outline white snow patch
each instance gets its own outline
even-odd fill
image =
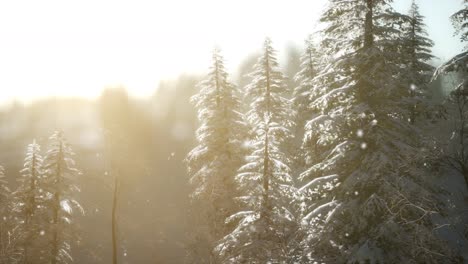
[[[72,213],[72,208],[69,203],[68,200],[62,200],[60,203],[61,208],[66,212],[70,214]]]

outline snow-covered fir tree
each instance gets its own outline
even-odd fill
[[[278,69],[278,64],[275,51],[272,46],[270,39],[265,39],[262,55],[257,62],[251,75],[253,81],[246,87],[247,97],[251,99],[250,109],[246,116],[255,133],[255,138],[252,144],[253,152],[246,157],[246,162],[240,169],[236,179],[241,195],[238,199],[242,204],[241,210],[228,218],[227,222],[236,224],[235,229],[221,240],[217,248],[223,263],[265,263],[269,261],[273,263],[282,263],[289,258],[289,242],[296,229],[295,220],[290,208],[294,191],[289,165],[290,160],[281,149],[283,143],[291,135],[290,128],[293,125],[291,121],[291,102],[283,96],[288,93],[284,76]]]
[[[23,252],[23,259],[24,263],[29,263],[34,260],[37,263],[44,261],[40,252],[41,245],[41,241],[38,241],[41,236],[41,231],[46,229],[47,224],[44,220],[44,215],[40,213],[44,211],[45,193],[40,188],[43,175],[42,165],[43,161],[40,151],[40,147],[35,141],[28,145],[26,156],[24,162],[24,167],[21,171],[21,177],[18,178],[18,188],[14,193],[14,214],[20,230],[21,236],[21,245]]]
[[[322,153],[318,162],[310,166],[300,177],[309,181],[301,190],[308,198],[308,213],[303,220],[304,225],[310,232],[303,245],[309,252],[308,259],[328,263],[450,263],[450,251],[434,236],[431,218],[435,207],[432,186],[426,175],[422,160],[429,154],[420,145],[417,130],[407,121],[411,114],[408,102],[412,102],[410,88],[403,82],[405,61],[400,57],[401,50],[402,26],[408,18],[393,11],[388,0],[331,0],[321,18],[325,26],[322,35],[321,51],[333,59],[326,65],[314,80],[315,90],[320,92],[312,103],[312,107],[320,110],[307,122],[304,143],[309,146],[319,145]]]
[[[314,97],[314,92],[312,80],[316,75],[318,71],[320,57],[316,49],[316,45],[313,41],[313,35],[310,35],[305,41],[305,45],[304,50],[300,58],[300,69],[294,77],[295,81],[298,85],[293,89],[293,105],[296,115],[294,119],[295,121],[294,139],[292,144],[290,144],[293,149],[291,151],[294,155],[295,162],[293,175],[297,171],[303,171],[305,158],[303,149],[301,147],[305,123],[314,111],[310,108],[310,104]]]
[[[0,263],[7,263],[12,264],[21,263],[22,257],[22,251],[19,246],[21,234],[16,227],[17,223],[15,219],[12,215],[11,192],[8,187],[8,183],[6,179],[4,167],[0,166]]]
[[[44,160],[44,165],[45,181],[43,189],[48,192],[46,205],[50,224],[48,230],[43,230],[40,232],[47,232],[49,253],[50,263],[54,264],[59,263],[73,263],[72,252],[72,248],[73,244],[79,241],[79,237],[76,224],[74,220],[74,211],[84,214],[83,209],[73,195],[80,190],[76,183],[77,177],[80,173],[75,167],[75,163],[72,157],[74,154],[70,146],[64,138],[63,132],[57,131],[50,137],[51,143],[50,149],[48,150]]]
[[[6,180],[5,172],[4,168],[0,164],[0,243],[4,244],[7,240],[6,237],[9,231],[8,229],[9,213],[9,208],[10,190],[7,185],[9,184]],[[0,252],[0,257],[3,259],[9,257],[8,252],[2,249],[2,252]],[[9,245],[5,245],[5,247]]]
[[[10,190],[8,187],[8,183],[6,179],[4,167],[0,166],[0,213],[2,217],[7,215],[9,213],[8,209],[9,205],[10,194],[11,194]]]
[[[228,79],[228,75],[225,69],[224,62],[219,50],[215,49],[213,53],[212,62],[207,78],[198,85],[200,91],[191,99],[198,112],[198,118],[200,125],[196,133],[198,144],[188,155],[186,159],[191,183],[194,189],[192,193],[192,215],[198,226],[193,242],[190,246],[190,258],[197,263],[212,263],[216,257],[212,251],[216,242],[230,231],[230,227],[225,224],[225,219],[237,209],[234,199],[237,195],[234,178],[242,162],[245,150],[246,131],[247,127],[240,112],[240,101],[237,89]]]
[[[420,15],[419,8],[415,0],[413,0],[408,15],[407,23],[404,26],[404,38],[402,50],[403,60],[406,60],[407,70],[403,72],[406,72],[408,81],[407,85],[411,91],[413,102],[411,105],[410,118],[411,122],[414,123],[417,117],[422,115],[426,111],[428,110],[424,100],[428,95],[428,86],[435,68],[429,63],[434,57],[431,53],[431,49],[434,44],[432,40],[428,38],[428,35],[425,29],[424,16]]]
[[[464,0],[463,3],[463,8],[458,11],[451,16],[451,20],[456,30],[456,34],[458,34],[459,35],[462,42],[467,42],[468,44],[468,0]],[[467,47],[468,49],[468,45],[467,43]]]
[[[316,49],[316,45],[313,40],[313,35],[310,35],[305,41],[305,47],[300,59],[301,63],[299,72],[293,77],[298,84],[298,86],[294,88],[293,93],[293,104],[296,110],[297,115],[296,122],[296,126],[303,126],[305,121],[305,117],[310,113],[310,109],[309,105],[311,101],[311,96],[313,96],[313,90],[312,81],[318,72],[319,62],[320,57]]]

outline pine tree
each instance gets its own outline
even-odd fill
[[[236,178],[241,195],[239,199],[244,205],[241,211],[234,214],[228,218],[226,222],[236,222],[237,226],[231,233],[222,239],[216,248],[224,263],[265,263],[269,261],[273,263],[282,263],[288,258],[290,237],[295,231],[295,220],[290,208],[294,190],[288,165],[290,160],[281,150],[282,144],[291,134],[289,129],[293,125],[291,121],[291,102],[282,96],[288,92],[283,74],[279,71],[275,51],[272,47],[270,39],[265,40],[263,53],[254,68],[252,82],[246,87],[247,95],[251,100],[250,110],[247,114],[247,119],[254,129],[255,135],[252,146],[253,152],[246,159],[246,164],[241,167]]]
[[[78,241],[79,237],[76,231],[76,225],[73,218],[75,209],[84,214],[84,210],[74,197],[74,193],[80,191],[76,183],[76,178],[80,173],[75,167],[75,161],[71,158],[74,154],[70,146],[66,141],[62,132],[56,132],[49,138],[52,142],[44,160],[44,166],[46,181],[44,188],[48,193],[48,201],[46,206],[49,210],[50,224],[49,232],[50,261],[52,264],[59,263],[69,263],[73,262],[72,253],[72,244]]]
[[[237,209],[233,198],[237,196],[234,181],[234,177],[241,163],[245,151],[243,146],[246,139],[246,127],[240,109],[240,102],[237,89],[228,79],[228,75],[225,69],[224,62],[219,50],[214,49],[212,65],[206,79],[199,84],[199,92],[191,99],[198,111],[198,117],[200,125],[196,133],[198,144],[188,155],[186,159],[191,184],[194,188],[192,195],[192,215],[197,218],[198,229],[194,243],[191,250],[191,257],[198,263],[205,261],[214,261],[215,256],[211,253],[215,242],[229,232],[229,228],[223,221]]]
[[[304,218],[304,225],[310,232],[304,241],[311,260],[329,263],[417,263],[451,262],[446,255],[450,253],[439,240],[433,236],[431,218],[435,205],[431,183],[426,179],[421,160],[428,152],[420,148],[417,134],[409,122],[411,95],[408,88],[402,81],[405,62],[400,58],[401,48],[398,44],[403,34],[400,29],[407,17],[392,11],[388,0],[331,0],[321,19],[325,26],[321,48],[325,55],[332,58],[328,65],[324,65],[314,83],[319,93],[311,106],[319,111],[307,122],[304,142],[310,147],[317,144],[324,152],[317,163],[313,164],[300,177],[310,181],[299,190],[309,196],[308,213]]]
[[[428,35],[425,29],[424,18],[419,11],[419,6],[417,5],[415,0],[413,0],[408,15],[408,22],[404,25],[404,29],[403,56],[407,69],[405,72],[409,81],[407,84],[410,89],[412,98],[414,101],[414,105],[411,105],[410,116],[410,120],[413,124],[418,116],[419,116],[428,109],[424,104],[424,100],[428,95],[428,85],[435,68],[428,63],[435,57],[431,53],[431,49],[434,45],[433,41],[427,37]]]
[[[20,228],[22,236],[22,246],[24,253],[24,263],[29,263],[33,260],[38,263],[40,262],[41,258],[38,248],[40,248],[40,243],[37,241],[40,236],[42,230],[46,229],[45,223],[42,218],[43,218],[44,204],[45,194],[40,188],[43,175],[42,164],[43,160],[40,151],[40,146],[34,141],[33,143],[28,145],[27,150],[26,157],[24,161],[24,167],[21,171],[21,176],[18,180],[19,185],[18,189],[14,192],[14,209],[17,223],[20,223]]]
[[[11,192],[8,187],[8,183],[5,178],[6,178],[4,168],[0,165],[0,263],[9,263],[13,264],[20,263],[23,255],[19,245],[20,241],[20,233],[16,227],[16,220],[12,216],[11,212],[12,208],[11,203]]]
[[[0,212],[2,216],[6,216],[8,214],[10,194],[11,194],[10,190],[8,187],[8,183],[6,179],[4,167],[0,166]]]
[[[294,76],[295,80],[299,85],[294,89],[293,94],[293,103],[296,110],[297,115],[296,120],[296,125],[301,128],[303,128],[305,121],[305,117],[310,115],[310,109],[311,97],[314,97],[313,90],[313,84],[312,80],[314,79],[318,72],[319,62],[318,64],[320,58],[316,49],[315,44],[313,41],[313,36],[311,35],[305,40],[305,48],[300,59],[301,63],[299,72]]]
[[[105,164],[106,175],[112,178],[113,184],[111,218],[112,258],[112,264],[118,264],[121,253],[121,241],[119,229],[119,215],[121,202],[121,198],[124,184],[122,184],[124,177],[139,173],[140,166],[137,164],[144,159],[141,151],[134,149],[138,137],[134,133],[135,127],[142,128],[138,123],[138,116],[134,115],[135,110],[125,88],[119,86],[118,88],[106,89],[101,95],[99,100],[100,108],[100,116],[104,134],[106,165]],[[132,158],[128,155],[132,155]]]
[[[451,16],[452,23],[454,26],[456,30],[456,34],[459,34],[462,42],[468,42],[468,0],[464,0],[463,2],[464,8],[463,8],[455,13]]]
[[[308,161],[306,157],[310,152],[308,148],[304,148],[303,144],[304,127],[308,118],[316,112],[309,106],[316,96],[316,92],[313,85],[313,80],[316,76],[319,70],[320,65],[319,63],[321,58],[316,49],[316,45],[313,41],[313,35],[310,35],[305,42],[305,48],[300,59],[301,63],[299,72],[295,75],[295,79],[298,84],[293,91],[293,105],[296,114],[295,119],[295,134],[294,141],[291,145],[293,149],[291,152],[294,153],[294,170],[293,174],[296,175],[304,170]]]
[[[5,172],[4,168],[0,165],[0,242],[2,246],[0,249],[0,258],[5,261],[9,259],[10,250],[7,248],[11,248],[8,242],[7,236],[9,231],[8,221],[10,220],[8,216],[9,212],[9,205],[10,191],[6,184],[8,184],[5,178]]]

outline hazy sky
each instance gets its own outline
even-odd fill
[[[6,101],[14,98],[25,101],[38,97],[57,95],[97,96],[105,86],[124,85],[132,94],[144,96],[152,94],[156,88],[160,79],[173,78],[184,72],[203,72],[209,64],[211,49],[217,45],[222,49],[231,72],[244,57],[260,47],[265,36],[270,36],[279,50],[292,42],[302,44],[303,39],[315,29],[315,24],[326,0],[290,0],[286,1],[264,0],[173,0],[169,1],[117,0],[14,0],[16,1],[0,1],[0,101]],[[426,16],[429,34],[435,42],[434,54],[442,59],[448,58],[460,51],[462,46],[454,35],[448,17],[462,6],[462,0],[419,0],[422,14]],[[411,0],[396,0],[394,6],[399,11],[407,11]]]

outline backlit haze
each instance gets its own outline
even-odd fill
[[[127,88],[130,94],[138,96],[148,96],[154,93],[160,80],[174,78],[183,73],[203,73],[209,64],[211,50],[216,46],[221,47],[231,74],[241,61],[260,47],[265,36],[270,36],[278,50],[283,51],[287,46],[294,45],[300,47],[304,38],[315,30],[318,17],[326,1],[322,0],[261,1],[245,0],[229,1],[219,0],[125,1],[110,1],[19,0],[0,2],[0,103],[16,100],[27,102],[33,99],[51,96],[74,96],[95,98],[105,87],[121,85]],[[425,16],[430,36],[435,42],[434,53],[443,61],[461,50],[462,46],[457,38],[452,36],[454,31],[448,17],[461,7],[461,0],[420,0],[421,13]],[[399,12],[407,12],[411,0],[397,0],[394,5]]]

